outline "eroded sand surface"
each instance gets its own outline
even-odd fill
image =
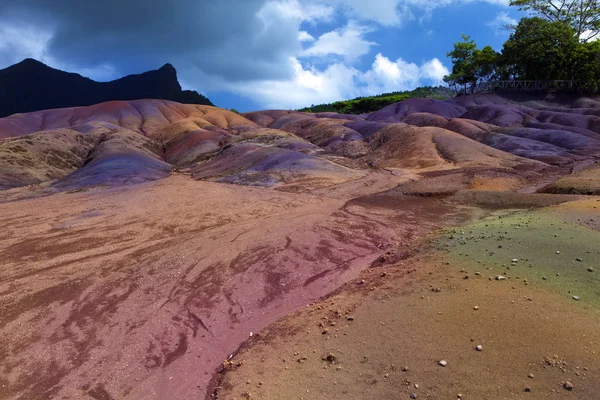
[[[267,399],[404,398],[412,394],[433,399],[457,396],[474,399],[598,397],[598,272],[598,223],[597,196],[583,202],[577,195],[597,195],[600,148],[600,99],[579,99],[568,105],[544,101],[515,102],[495,95],[477,95],[448,100],[411,99],[364,116],[270,110],[240,115],[226,110],[155,100],[103,103],[94,106],[43,111],[0,118],[0,399],[132,399],[263,398]],[[529,259],[535,260],[531,270],[515,273]],[[516,209],[526,213],[493,220]],[[438,231],[465,224],[464,231]],[[561,385],[568,380],[575,386],[568,392]],[[557,251],[571,258],[560,264]],[[508,254],[514,242],[519,253]],[[505,280],[487,279],[502,274]]]
[[[487,217],[480,222],[432,236],[414,256],[405,260],[372,268],[328,298],[278,322],[247,343],[225,367],[214,383],[213,398],[224,399],[499,399],[595,399],[600,397],[600,300],[599,253],[600,233],[597,225],[588,224],[600,218],[600,199],[570,203],[537,211]]]
[[[1,204],[0,213],[3,230],[0,254],[2,261],[1,359],[3,398],[80,398],[85,395],[98,398],[202,398],[214,369],[250,335],[288,313],[317,299],[358,274],[360,270],[388,248],[401,246],[445,223],[464,220],[471,212],[446,206],[428,217],[415,212],[426,207],[421,198],[418,207],[389,210],[346,204],[344,189],[354,196],[390,188],[407,179],[401,176],[375,173],[369,178],[335,189],[336,197],[278,192],[266,189],[194,181],[180,174],[159,181],[118,189],[101,189]],[[424,200],[433,205],[437,200]]]

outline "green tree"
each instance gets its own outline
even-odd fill
[[[478,81],[489,81],[495,78],[497,74],[497,68],[500,54],[493,50],[491,46],[487,46],[480,50],[475,50],[474,54],[476,71],[475,70],[475,75]]]
[[[505,70],[511,77],[524,80],[567,80],[574,79],[575,66],[577,59],[578,47],[582,46],[573,33],[574,31],[570,26],[558,21],[552,22],[538,17],[522,19],[508,40],[504,45],[502,53],[502,59]]]
[[[573,69],[574,79],[580,82],[583,82],[585,86],[584,89],[590,91],[596,92],[600,91],[600,41],[592,41],[578,46],[573,56]]]
[[[497,68],[499,54],[488,45],[482,49],[477,49],[476,43],[463,33],[462,38],[464,40],[455,43],[453,50],[446,55],[451,58],[453,65],[452,73],[444,77],[445,82],[454,87],[462,87],[465,92],[472,89],[479,83],[483,81],[489,81],[495,77]]]
[[[584,42],[590,41],[600,34],[600,0],[511,0],[509,5],[519,7],[519,9],[533,12],[536,15],[551,22],[562,22],[573,28],[573,32],[576,37]],[[581,36],[586,32],[589,33],[585,37]]]
[[[453,65],[451,74],[444,77],[444,82],[445,82],[454,87],[463,87],[466,92],[469,86],[472,89],[476,84],[478,80],[477,73],[478,68],[477,67],[476,58],[477,44],[468,36],[462,33],[462,41],[454,43],[454,49],[446,55],[451,58]]]

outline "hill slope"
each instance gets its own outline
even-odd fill
[[[14,114],[49,109],[91,105],[112,100],[159,99],[176,101],[181,103],[190,104],[213,105],[210,100],[194,91],[183,91],[177,79],[177,74],[175,69],[171,64],[167,64],[157,70],[135,75],[130,75],[111,82],[97,82],[78,74],[61,71],[50,67],[38,61],[31,59],[28,59],[0,71],[0,118]]]

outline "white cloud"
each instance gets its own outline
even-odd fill
[[[301,3],[297,0],[284,0],[282,1],[270,0],[262,7],[260,13],[266,10],[273,10],[283,18],[292,19],[303,22],[304,21],[311,21],[330,20],[335,11],[333,7],[324,5],[317,3]]]
[[[299,31],[298,38],[299,41],[304,42],[308,42],[313,41],[316,39],[306,31]]]
[[[299,60],[294,57],[290,58],[290,65],[294,70],[294,76],[291,80],[267,81],[258,81],[242,86],[232,86],[228,89],[255,100],[267,108],[294,109],[314,104],[324,103],[361,96],[396,91],[408,90],[425,85],[439,85],[443,76],[449,73],[448,69],[437,59],[433,59],[424,63],[420,66],[400,59],[393,61],[378,53],[370,69],[364,72],[340,62],[331,64],[321,71],[313,66],[303,66]]]
[[[418,17],[421,20],[430,16],[433,10],[444,7],[455,5],[464,5],[474,3],[486,3],[501,7],[509,7],[509,0],[314,0],[312,1],[325,2],[344,11],[353,18],[366,21],[373,21],[384,26],[400,26],[404,22]]]
[[[435,58],[421,65],[421,78],[427,80],[431,81],[432,85],[441,85],[443,82],[443,77],[450,74],[450,71],[443,65],[439,59]]]
[[[580,36],[580,38],[581,40],[592,41],[600,40],[600,35],[596,34],[592,31],[590,30],[586,30],[588,31],[584,31]]]
[[[516,26],[518,22],[517,20],[509,16],[507,12],[499,12],[493,20],[487,23],[486,25],[493,29],[497,35],[505,34],[509,32],[509,28],[508,30],[507,27],[512,26]]]
[[[367,41],[363,36],[372,31],[372,28],[360,25],[354,21],[349,21],[346,26],[335,31],[328,32],[320,36],[313,45],[302,52],[302,56],[320,56],[337,55],[345,58],[346,62],[352,63],[362,56],[368,53],[372,47],[378,43]]]

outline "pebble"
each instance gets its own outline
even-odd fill
[[[533,379],[534,377],[534,375],[530,373],[528,376],[528,378]]]
[[[349,321],[353,321],[354,320],[354,316],[348,316],[347,319]]]
[[[497,275],[495,279],[499,281],[501,280],[505,280],[506,278],[505,276],[499,275],[498,277]]]
[[[525,387],[524,392],[530,392],[533,390],[529,387]]]
[[[572,299],[577,301],[581,298],[579,296],[573,296]]]
[[[586,270],[589,272],[593,272],[594,270],[594,268],[592,267],[590,267]]]
[[[573,384],[570,382],[568,381],[564,383],[563,386],[564,389],[569,391],[573,390]]]
[[[483,349],[482,345],[477,345],[476,348],[477,351],[482,351]]]
[[[517,263],[518,261],[518,259],[512,259],[513,264],[514,263]]]
[[[576,261],[581,262],[584,260],[581,258],[576,258]]]
[[[415,393],[412,393],[410,396],[411,399],[417,399],[418,397],[419,396]]]
[[[560,251],[556,251],[556,254],[560,254]]]
[[[473,309],[475,310],[479,310],[479,306],[474,306]]]
[[[443,360],[441,360],[437,363],[441,366],[444,367],[447,365],[447,361]]]

